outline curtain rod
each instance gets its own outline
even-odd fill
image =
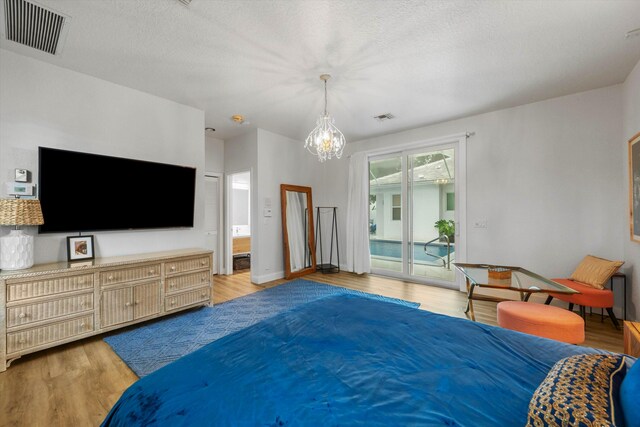
[[[429,144],[434,144],[439,141],[443,141],[460,138],[462,136],[468,138],[476,135],[476,131],[467,132],[440,137],[417,141],[409,143],[401,144],[396,147],[391,147],[376,149],[368,151],[363,149],[368,156],[391,153],[398,151],[402,151],[403,149],[418,148],[422,144],[428,143]],[[351,154],[346,157],[351,158],[352,154]]]

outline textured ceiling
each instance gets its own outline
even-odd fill
[[[193,0],[188,8],[176,0],[37,0],[40,4],[72,17],[63,52],[56,57],[1,39],[0,46],[44,61],[199,108],[206,112],[206,126],[214,127],[216,137],[225,139],[246,131],[247,127],[258,127],[302,141],[313,127],[324,102],[320,74],[328,71],[334,78],[328,82],[329,110],[346,137],[350,141],[623,82],[640,58],[640,37],[625,38],[625,32],[640,27],[640,1],[380,1],[370,0],[318,1],[227,1]],[[228,120],[234,114],[244,114],[251,124],[239,126]],[[372,116],[390,112],[397,118],[379,123]]]

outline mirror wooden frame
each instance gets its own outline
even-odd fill
[[[640,227],[635,226],[640,223],[640,200],[640,132],[638,132],[628,141],[629,147],[629,196],[630,234],[631,240],[640,244]]]
[[[282,231],[283,235],[283,253],[286,279],[291,279],[310,274],[316,271],[315,246],[313,227],[312,191],[311,187],[302,186],[287,184],[281,184],[280,188],[281,198]],[[308,222],[309,226],[307,231],[311,261],[311,266],[294,272],[291,271],[290,250],[289,239],[287,225],[287,212],[286,193],[288,191],[306,193]]]

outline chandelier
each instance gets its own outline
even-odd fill
[[[325,97],[324,110],[316,122],[317,126],[314,128],[306,139],[305,146],[311,153],[317,156],[320,162],[322,162],[333,157],[340,158],[342,154],[346,141],[344,136],[340,130],[334,125],[334,120],[327,112],[327,80],[332,77],[328,74],[321,74],[320,79],[324,81],[324,93]]]

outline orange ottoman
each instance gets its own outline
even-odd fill
[[[579,315],[561,308],[542,304],[518,301],[502,301],[497,306],[497,320],[499,325],[504,328],[572,344],[578,344],[583,342],[585,338],[584,329],[584,321]]]

